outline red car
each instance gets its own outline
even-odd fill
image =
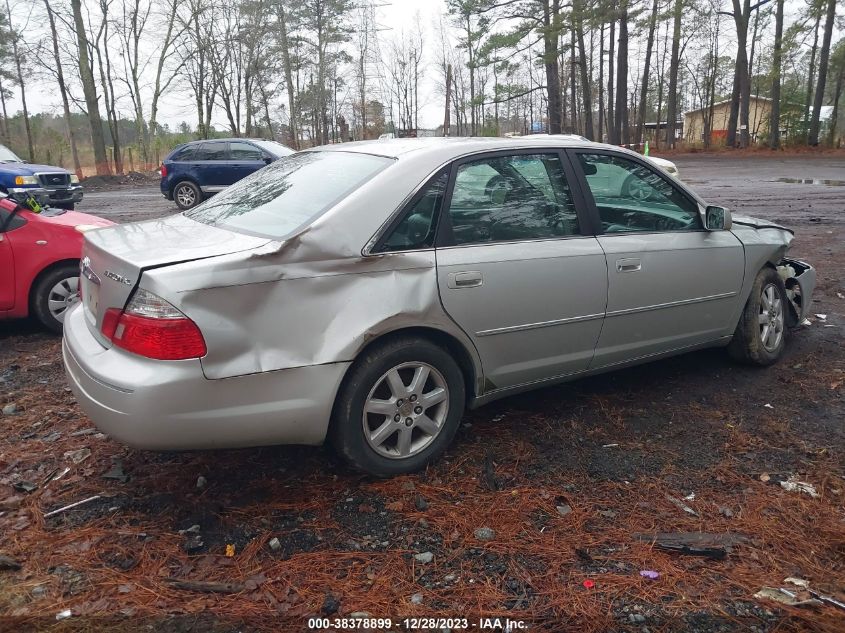
[[[0,198],[0,318],[22,318],[31,314],[52,331],[61,333],[65,312],[78,298],[79,261],[81,254],[84,231],[112,225],[110,221],[79,212],[48,208],[39,213],[35,213],[10,198]]]

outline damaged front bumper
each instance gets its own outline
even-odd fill
[[[809,308],[812,301],[812,295],[816,282],[816,270],[806,262],[785,257],[777,266],[777,270],[784,283],[789,304],[787,324],[790,327],[795,327],[802,322],[809,312]]]

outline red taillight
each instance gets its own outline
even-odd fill
[[[114,308],[108,309],[104,316],[101,331],[116,346],[144,357],[161,360],[182,360],[202,357],[207,353],[207,349],[201,332],[196,324],[164,300],[140,288],[124,311]]]
[[[163,178],[167,176],[167,169],[166,165],[162,163],[162,164],[160,168],[160,176]]]

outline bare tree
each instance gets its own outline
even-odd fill
[[[91,130],[92,143],[94,152],[96,174],[101,175],[106,175],[110,173],[110,167],[107,158],[102,126],[102,120],[100,116],[96,86],[89,56],[89,41],[82,14],[81,0],[70,0],[73,13],[77,41],[79,49],[79,69]]]
[[[20,34],[14,29],[12,21],[12,11],[9,0],[6,0],[6,6],[9,26],[12,37],[11,40],[14,62],[17,74],[17,82],[21,89],[21,96],[23,117],[27,140],[28,150],[28,157],[30,161],[34,161],[35,157],[32,132],[29,117],[26,95],[26,88],[24,82],[22,68],[22,62],[23,52],[19,46],[19,42],[21,38]]]
[[[819,144],[820,118],[820,113],[824,98],[833,29],[836,11],[836,0],[827,0],[824,33],[819,63],[818,80],[814,97],[813,107],[809,130],[808,144],[814,146]]]
[[[52,51],[57,81],[62,100],[67,136],[71,149],[75,172],[78,177],[82,178],[82,172],[76,139],[72,127],[68,91],[64,76],[62,60],[59,47],[57,27],[54,13],[49,0],[44,0],[44,3],[49,23],[52,47]]]

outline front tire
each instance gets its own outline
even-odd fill
[[[334,409],[330,430],[330,440],[337,452],[354,468],[378,477],[387,477],[419,470],[443,453],[454,437],[464,410],[465,386],[461,370],[451,355],[439,346],[421,338],[402,338],[388,342],[368,351],[355,362],[341,389]]]
[[[196,206],[202,202],[203,198],[202,192],[199,187],[192,182],[188,181],[181,181],[174,186],[173,191],[173,199],[181,210],[187,210]]]
[[[31,296],[31,305],[33,314],[39,322],[54,333],[61,334],[66,313],[73,305],[79,301],[79,270],[77,265],[62,265],[48,272],[41,277],[33,288]]]
[[[775,270],[765,267],[758,273],[733,337],[727,349],[734,359],[744,363],[762,366],[772,365],[783,355],[788,331],[786,325],[787,298],[782,279]]]

